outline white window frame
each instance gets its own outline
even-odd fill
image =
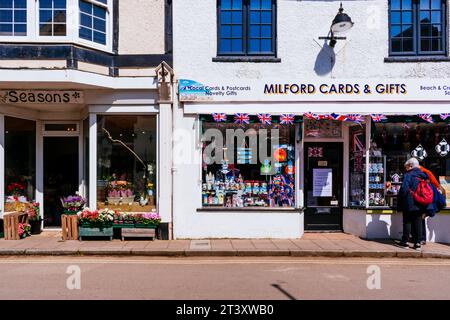
[[[98,6],[105,8],[107,12],[106,17],[106,45],[104,45],[91,41],[79,38],[80,15],[79,4],[79,0],[67,0],[66,17],[66,36],[39,36],[39,0],[27,0],[27,36],[0,36],[0,42],[9,43],[21,43],[25,42],[30,43],[44,43],[65,44],[69,43],[78,44],[88,47],[107,52],[112,53],[113,16],[113,12],[112,8],[113,0],[107,0],[107,4],[105,4],[95,0],[83,0]]]

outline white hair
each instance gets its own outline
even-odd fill
[[[411,157],[413,158],[408,159],[405,163],[405,166],[411,166],[413,168],[419,168],[419,162],[417,158]]]

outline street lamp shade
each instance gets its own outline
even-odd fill
[[[354,24],[351,19],[347,14],[343,13],[344,10],[341,3],[339,11],[332,23],[331,28],[332,33],[342,33],[347,31],[352,28]]]

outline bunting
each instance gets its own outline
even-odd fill
[[[382,114],[371,114],[371,117],[374,122],[378,122],[377,123],[388,119],[386,115]]]
[[[259,121],[262,123],[260,124],[266,125],[270,125],[272,122],[272,116],[269,114],[259,114],[257,115],[259,119]]]
[[[434,123],[433,119],[431,114],[418,114],[417,116],[419,117],[425,121],[429,123]]]
[[[227,119],[227,117],[225,113],[213,113],[212,116],[215,122],[225,122]]]
[[[292,125],[294,124],[295,116],[292,114],[281,114],[280,117],[280,124],[285,125]]]
[[[248,124],[250,123],[250,119],[249,114],[243,113],[236,113],[234,117],[234,123],[239,124]]]

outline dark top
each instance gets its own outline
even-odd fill
[[[401,187],[399,191],[397,205],[397,211],[406,212],[410,212],[425,211],[426,207],[420,205],[415,202],[412,192],[416,190],[420,181],[419,179],[423,179],[428,180],[427,174],[422,171],[418,168],[414,168],[406,173]]]

